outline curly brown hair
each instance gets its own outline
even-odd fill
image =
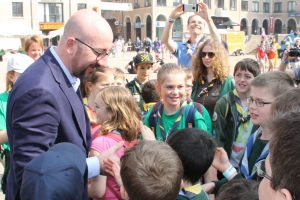
[[[112,87],[107,87],[100,90],[96,98],[97,100],[99,95],[106,106],[106,108],[109,114],[109,119],[102,124],[101,131],[100,135],[105,135],[112,131],[119,128],[123,132],[121,137],[127,141],[132,141],[139,138],[140,133],[139,128],[139,123],[142,119],[142,115],[140,109],[136,103],[133,96],[127,88],[116,86],[110,86]]]
[[[197,51],[192,61],[192,66],[194,78],[195,81],[199,81],[206,78],[207,74],[207,69],[202,60],[201,54],[205,46],[210,45],[214,51],[215,55],[213,59],[213,64],[212,68],[217,79],[218,79],[222,84],[229,75],[230,71],[230,67],[228,54],[226,50],[223,45],[219,41],[210,39],[208,39],[203,43]]]

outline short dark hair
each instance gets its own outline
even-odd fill
[[[218,193],[216,197],[216,200],[259,200],[258,192],[258,188],[259,184],[258,182],[252,180],[242,179],[235,179],[230,181],[226,184],[222,186]]]
[[[300,160],[299,156],[300,148],[300,136],[299,132],[300,128],[300,113],[296,111],[297,112],[290,112],[276,116],[273,120],[268,123],[267,127],[269,131],[273,134],[272,140],[270,140],[270,165],[273,173],[269,175],[274,179],[271,183],[271,187],[276,191],[284,188],[288,190],[295,199],[300,199],[300,192],[298,184],[300,181],[300,171],[299,164]]]
[[[150,80],[145,83],[142,89],[141,94],[142,97],[145,103],[158,102],[160,101],[160,97],[156,90],[155,86],[156,80],[154,79],[152,80]]]
[[[183,165],[184,171],[183,179],[188,181],[194,184],[202,177],[212,164],[216,149],[217,146],[215,141],[209,137],[209,133],[203,130],[195,128],[185,128],[174,133],[168,138],[167,142],[177,153]]]
[[[235,75],[238,69],[239,70],[245,71],[247,70],[251,73],[252,73],[255,78],[257,76],[262,73],[261,72],[259,64],[256,60],[250,58],[246,58],[242,60],[237,63],[234,68],[234,72],[233,75]]]
[[[141,141],[138,145],[127,149],[121,159],[120,173],[124,187],[128,195],[130,200],[139,200],[143,199],[148,200],[174,200],[178,195],[180,190],[183,173],[183,168],[180,159],[176,153],[168,144],[157,141]]]

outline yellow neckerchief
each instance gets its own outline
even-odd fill
[[[240,98],[236,89],[233,90],[234,95],[234,99],[237,110],[239,114],[239,116],[241,119],[241,123],[237,123],[240,125],[243,125],[245,130],[248,130],[248,124],[250,123],[246,123],[250,120],[250,112],[248,107],[248,111],[247,111],[245,115],[245,113],[242,106],[242,102]],[[236,134],[237,134],[239,126],[237,126]]]
[[[86,110],[88,117],[90,120],[90,124],[95,124],[96,122],[95,118],[94,120],[91,114],[91,111],[89,106],[88,105],[88,99],[86,96],[84,99],[83,97],[83,102],[86,108]]]
[[[202,185],[201,187],[200,183],[193,185],[186,188],[184,188],[184,190],[195,194],[200,194],[200,193],[202,190]]]
[[[209,82],[207,87],[204,87],[205,81],[204,79],[201,80],[202,88],[202,89],[199,95],[197,96],[201,97],[205,95],[206,96],[210,95],[209,94],[209,92],[213,87],[217,80],[218,79],[214,76],[211,82]]]
[[[153,104],[154,105],[158,102],[152,102],[148,103],[144,103],[143,105],[144,111],[148,111],[152,106],[153,108]]]

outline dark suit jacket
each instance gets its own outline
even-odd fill
[[[91,135],[89,121],[83,105],[80,92],[76,93],[58,63],[48,49],[43,56],[32,64],[19,78],[10,93],[7,111],[7,131],[9,142],[11,149],[11,166],[6,191],[6,199],[20,199],[19,193],[22,182],[22,178],[25,165],[34,158],[46,151],[52,146],[57,143],[64,142],[68,142],[78,145],[87,156],[91,143]],[[87,199],[87,191],[85,190],[82,199]]]

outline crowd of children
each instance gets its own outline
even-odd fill
[[[236,63],[233,72],[233,77],[229,75],[229,63],[222,45],[218,41],[207,40],[198,50],[192,64],[192,69],[173,63],[164,63],[157,69],[157,79],[149,80],[155,61],[150,53],[138,53],[133,59],[132,69],[137,75],[131,82],[126,79],[123,71],[118,68],[97,68],[92,75],[81,79],[80,88],[86,110],[91,123],[92,143],[89,156],[97,156],[123,140],[125,144],[115,153],[120,159],[120,163],[110,159],[105,160],[108,176],[103,175],[89,179],[88,190],[89,197],[94,199],[169,200],[184,200],[188,199],[201,200],[216,199],[220,200],[229,199],[275,199],[281,196],[286,199],[300,199],[300,193],[296,186],[300,178],[297,163],[299,159],[299,145],[300,137],[297,133],[300,127],[299,103],[300,91],[295,85],[294,80],[286,73],[279,71],[273,71],[276,48],[274,43],[271,43],[268,53],[270,65],[269,72],[263,73],[266,53],[264,40],[259,48],[259,60],[246,58]],[[19,64],[12,61],[8,63],[11,69],[7,76],[8,83],[16,81],[16,74],[24,72],[28,64],[19,69]],[[8,98],[9,87],[2,97]],[[156,52],[160,45],[155,41]],[[0,130],[5,131],[4,125]]]

